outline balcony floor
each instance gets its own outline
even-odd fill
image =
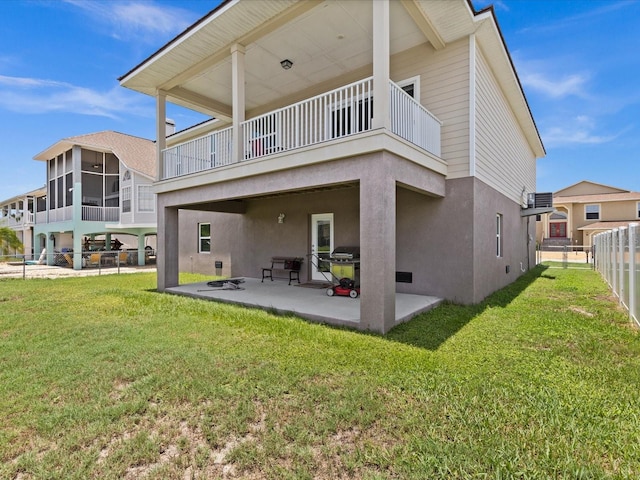
[[[267,280],[263,283],[258,278],[244,278],[245,282],[240,284],[241,290],[227,290],[208,286],[206,282],[182,285],[165,289],[169,293],[263,309],[276,311],[281,314],[292,314],[312,321],[357,328],[360,321],[360,298],[355,298],[336,296],[332,297],[326,296],[326,288],[313,287],[308,284],[306,286],[288,285],[288,280],[277,279],[273,281]],[[415,315],[430,310],[441,303],[442,299],[430,296],[396,293],[396,324],[409,320]]]

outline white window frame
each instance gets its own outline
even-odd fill
[[[198,232],[197,230],[198,238],[198,253],[205,254],[211,254],[211,223],[207,222],[203,222],[198,224]],[[209,236],[202,236],[202,226],[207,225],[209,226]],[[209,240],[209,250],[202,250],[202,240]]]
[[[155,212],[155,195],[152,191],[152,185],[137,185],[137,199],[136,197],[137,212],[142,213],[151,213]]]
[[[131,213],[132,209],[131,200],[132,190],[132,186],[124,186],[121,190],[121,205],[122,213]],[[128,209],[125,209],[127,204],[128,200]]]
[[[503,246],[502,242],[503,230],[503,215],[497,212],[496,217],[496,257],[499,258],[503,257]]]
[[[639,219],[640,219],[640,201],[636,202],[636,218]]]
[[[590,221],[595,220],[601,220],[601,205],[599,204],[586,204],[584,208],[584,220]],[[588,218],[588,214],[591,213],[596,213],[594,212],[588,212],[589,207],[597,207],[597,218]]]
[[[412,77],[406,79],[395,83],[402,89],[407,86],[413,84],[414,88],[414,93],[413,97],[417,102],[421,104],[420,89],[420,75]]]

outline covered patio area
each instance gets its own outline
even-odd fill
[[[239,284],[240,289],[236,290],[212,287],[203,282],[166,288],[165,292],[169,293],[269,310],[284,314],[293,314],[311,321],[358,328],[360,324],[360,297],[353,299],[349,297],[326,296],[326,288],[320,284],[296,284],[288,285],[286,281],[280,280],[262,282],[256,278],[243,278],[244,282]],[[409,320],[418,314],[430,310],[441,303],[442,299],[431,296],[395,293],[395,325]]]

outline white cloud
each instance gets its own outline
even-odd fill
[[[13,112],[25,114],[42,114],[58,112],[107,117],[116,119],[123,115],[135,114],[153,117],[152,107],[143,106],[143,98],[138,94],[130,94],[119,86],[103,92],[62,82],[43,79],[5,76],[0,75],[0,83],[3,87],[0,91],[0,107]]]
[[[525,71],[520,74],[520,79],[523,85],[539,92],[554,99],[571,96],[585,97],[584,88],[590,78],[584,74],[573,74],[565,75],[559,78],[552,78],[540,72],[531,72],[524,68]]]
[[[100,2],[92,0],[65,0],[65,2],[79,9],[93,21],[108,29],[110,35],[117,39],[126,40],[135,39],[153,43],[158,43],[158,36],[167,39],[179,33],[192,24],[195,19],[193,13],[185,9],[163,6],[150,1],[136,0],[114,0],[107,2]]]
[[[560,125],[548,127],[541,134],[543,142],[547,147],[554,147],[576,145],[594,145],[608,143],[619,137],[624,132],[620,132],[616,134],[608,134],[598,127],[597,122],[592,118],[585,115],[581,115],[564,122]]]

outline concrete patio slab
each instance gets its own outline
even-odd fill
[[[234,290],[212,287],[203,282],[168,288],[164,291],[169,293],[275,311],[281,314],[293,314],[312,321],[358,328],[360,321],[360,299],[340,296],[329,297],[326,293],[326,287],[319,288],[309,285],[288,285],[286,280],[265,281],[263,284],[259,278],[244,278],[244,283],[238,284],[242,289]],[[396,324],[409,320],[416,315],[429,310],[441,303],[442,299],[438,297],[396,293]]]

